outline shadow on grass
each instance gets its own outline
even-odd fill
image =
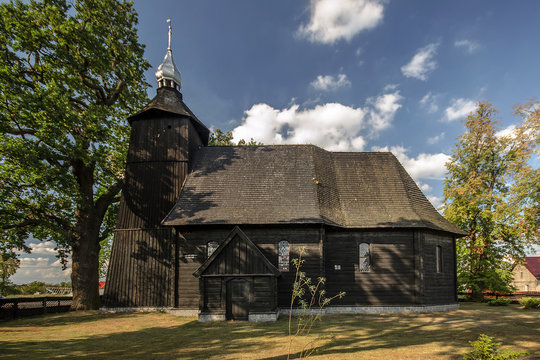
[[[54,335],[44,339],[21,340],[0,338],[1,357],[5,359],[38,358],[61,358],[100,359],[122,358],[137,359],[169,359],[252,358],[274,360],[286,358],[287,341],[287,320],[282,317],[277,323],[256,324],[241,322],[200,323],[196,321],[179,318],[172,319],[169,326],[146,324],[150,327],[131,331],[120,331],[104,334],[77,337],[76,333],[69,339],[55,340]],[[414,356],[414,350],[406,347],[432,345],[437,348],[427,356],[442,356],[453,359],[460,359],[463,352],[468,351],[468,341],[473,340],[482,332],[494,337],[505,345],[522,348],[524,342],[533,344],[527,348],[533,358],[539,355],[540,349],[538,334],[540,319],[537,312],[526,312],[512,308],[498,309],[485,306],[455,312],[417,315],[346,315],[326,316],[313,330],[313,338],[320,336],[330,336],[319,341],[316,355],[322,358],[351,358],[362,357],[361,353],[372,350],[394,350],[397,355],[411,351],[410,356]],[[73,316],[55,316],[32,319],[0,325],[0,332],[13,327],[20,331],[27,327],[28,331],[40,326],[70,326],[74,328],[92,326],[100,327],[99,319],[125,320],[132,316],[146,316],[139,314],[100,315],[96,313],[83,314]],[[298,358],[299,353],[294,353],[292,358]],[[90,321],[97,321],[94,326]]]

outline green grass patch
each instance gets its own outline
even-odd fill
[[[0,322],[0,358],[5,359],[74,359],[261,359],[274,360],[286,358],[288,340],[287,319],[283,316],[275,323],[223,322],[209,323],[200,323],[194,318],[184,318],[161,313],[133,314],[99,314],[95,312],[73,312]],[[469,341],[476,340],[481,333],[491,336],[505,348],[509,347],[529,353],[527,359],[540,359],[540,317],[537,310],[523,310],[517,305],[494,308],[481,303],[463,303],[460,310],[446,313],[391,315],[335,315],[323,317],[322,321],[317,323],[309,336],[296,339],[293,345],[293,359],[305,343],[315,340],[317,350],[312,359],[459,359],[470,350]]]

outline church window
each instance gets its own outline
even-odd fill
[[[289,241],[280,241],[278,245],[278,268],[280,271],[287,272],[289,271],[289,250],[290,246],[288,242]]]
[[[359,271],[362,272],[369,272],[370,270],[370,248],[368,243],[361,243],[359,246]]]
[[[442,253],[442,248],[440,245],[436,247],[436,271],[437,273],[441,273],[443,272]]]
[[[213,253],[219,246],[220,245],[216,242],[212,241],[207,243],[207,257],[210,257]]]

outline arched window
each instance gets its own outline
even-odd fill
[[[213,253],[219,246],[220,245],[216,242],[212,241],[207,243],[207,257],[210,257]]]
[[[440,245],[436,247],[436,272],[438,273],[442,273],[443,271],[442,252],[442,248]]]
[[[290,247],[288,241],[283,240],[279,242],[278,247],[278,267],[280,271],[287,272],[289,271],[289,249]]]
[[[364,272],[369,272],[370,270],[370,248],[368,243],[361,243],[359,246],[359,271]]]

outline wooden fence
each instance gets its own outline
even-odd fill
[[[51,313],[66,312],[70,310],[72,300],[72,296],[46,296],[44,297],[30,297],[4,298],[0,299],[0,318],[1,320]]]

